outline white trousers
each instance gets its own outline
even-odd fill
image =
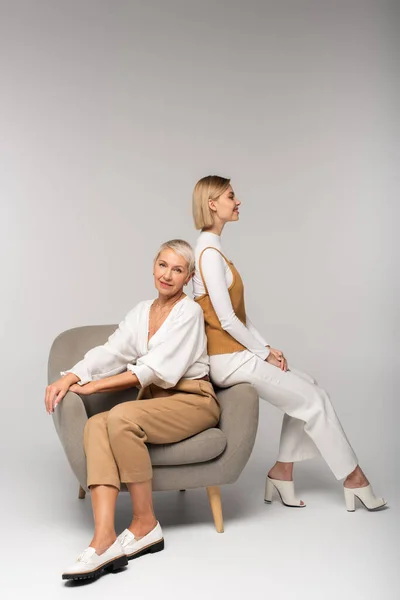
[[[308,375],[292,369],[285,372],[246,350],[230,354],[210,356],[210,372],[213,383],[220,387],[226,387],[245,382],[252,384],[256,389],[260,397],[268,401],[285,413],[282,426],[278,460],[284,462],[295,462],[321,455],[328,465],[337,479],[343,479],[354,470],[359,462],[346,436],[326,391],[318,386],[314,379]]]

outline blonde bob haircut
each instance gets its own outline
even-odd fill
[[[195,186],[193,192],[192,202],[194,223],[197,230],[206,229],[213,226],[213,215],[209,205],[209,200],[217,200],[228,188],[230,184],[230,179],[225,178],[215,175],[210,175],[199,180]]]
[[[166,249],[170,249],[185,259],[188,269],[188,275],[192,275],[195,270],[195,258],[193,249],[189,243],[184,240],[180,239],[173,239],[162,244],[159,249],[156,256],[155,255],[154,263],[156,262],[160,254]]]

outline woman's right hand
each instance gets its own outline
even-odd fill
[[[57,405],[64,397],[68,391],[71,385],[79,381],[79,377],[78,377],[72,373],[68,373],[68,374],[62,377],[53,383],[46,387],[45,402],[46,409],[48,414],[52,414],[54,410]]]
[[[287,371],[288,369],[287,361],[282,352],[273,348],[269,348],[270,352],[268,356],[265,360],[271,364],[279,368],[284,371]]]

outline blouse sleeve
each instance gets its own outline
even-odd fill
[[[136,374],[142,387],[149,386],[152,382],[165,389],[175,386],[192,364],[196,362],[206,351],[206,342],[203,313],[199,305],[194,305],[176,317],[163,341],[150,350],[147,354],[139,358],[135,365],[128,364],[128,370]]]
[[[212,304],[223,329],[251,352],[264,360],[268,357],[270,350],[265,347],[264,340],[262,340],[240,321],[234,312],[225,278],[225,269],[224,260],[219,252],[211,248],[205,250],[202,255],[202,271],[206,287]]]
[[[262,335],[257,329],[252,322],[248,316],[246,314],[246,324],[247,328],[256,339],[265,346],[269,345]]]
[[[136,332],[137,328],[136,324],[138,307],[134,307],[127,315],[113,334],[109,337],[107,342],[103,345],[95,347],[87,352],[82,360],[65,372],[61,372],[61,375],[72,373],[79,377],[79,384],[83,385],[91,381],[100,379],[121,373],[127,369],[127,364],[136,360],[138,355],[136,345],[137,334]]]

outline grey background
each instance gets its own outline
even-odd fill
[[[126,573],[72,593],[88,595],[123,584],[149,593],[147,569],[160,569],[160,580],[151,579],[152,592],[184,598],[192,586],[191,597],[238,597],[249,584],[264,597],[289,598],[315,597],[375,597],[379,593],[395,599],[394,566],[398,517],[395,500],[399,494],[398,388],[399,284],[398,206],[399,122],[399,2],[382,0],[214,1],[16,0],[0,2],[0,161],[2,289],[1,332],[2,398],[1,471],[4,488],[2,516],[6,535],[2,550],[16,571],[8,571],[12,593],[36,589],[51,598],[66,593],[57,575],[91,539],[90,501],[78,504],[74,482],[43,404],[48,351],[56,334],[75,325],[117,323],[137,301],[153,296],[151,261],[160,243],[175,236],[196,242],[191,217],[191,191],[197,179],[212,172],[230,177],[242,205],[240,223],[226,227],[222,243],[245,277],[248,313],[273,346],[284,349],[291,364],[314,375],[330,393],[346,431],[376,489],[391,500],[391,510],[376,516],[358,510],[349,522],[339,486],[319,460],[299,465],[297,483],[309,505],[302,518],[274,504],[269,514],[262,503],[263,477],[276,456],[281,415],[262,401],[258,439],[248,468],[235,486],[223,490],[226,525],[225,536],[214,535],[203,491],[187,494],[184,507],[171,494],[157,495],[156,508],[173,547]],[[120,498],[120,525],[125,528],[129,513],[127,498]],[[23,560],[26,577],[19,579],[21,538],[29,549]],[[342,570],[331,572],[332,551]]]

